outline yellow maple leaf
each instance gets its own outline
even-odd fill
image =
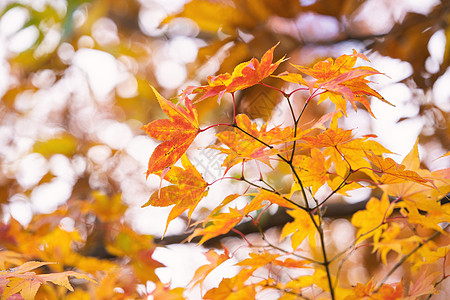
[[[164,233],[164,235],[170,222],[181,214],[186,210],[189,209],[188,217],[190,218],[195,208],[200,201],[207,193],[208,184],[204,180],[202,176],[192,164],[185,154],[181,158],[182,165],[185,169],[175,166],[173,167],[162,177],[173,184],[154,192],[150,198],[142,207],[150,205],[161,207],[166,207],[171,205],[175,205],[170,212],[168,217]]]
[[[402,163],[408,169],[415,172],[425,179],[434,182],[432,186],[423,184],[413,181],[406,181],[399,183],[394,183],[380,186],[384,191],[393,197],[402,199],[406,208],[411,207],[411,209],[417,208],[423,211],[430,212],[441,213],[445,214],[445,212],[441,206],[439,200],[450,192],[450,169],[445,169],[432,172],[420,168],[420,163],[418,147],[418,139],[413,148],[403,160]]]
[[[316,247],[315,237],[317,230],[315,226],[308,213],[301,209],[289,210],[288,214],[294,218],[294,221],[286,224],[283,228],[281,234],[280,239],[285,239],[288,235],[292,234],[291,241],[292,247],[295,251],[307,236],[311,247]],[[318,216],[314,216],[314,219],[317,225],[318,223]]]
[[[393,207],[390,203],[388,198],[386,194],[383,194],[382,198],[379,200],[376,198],[372,198],[368,201],[366,205],[366,209],[356,212],[352,217],[351,221],[354,226],[359,228],[357,232],[358,237],[364,234],[364,238],[368,238],[375,234],[375,229],[380,228],[386,219],[386,218],[390,216],[393,211]]]

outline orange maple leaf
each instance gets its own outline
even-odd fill
[[[368,101],[362,97],[366,95],[376,97],[384,102],[393,105],[387,101],[377,92],[368,86],[369,81],[364,78],[370,75],[383,74],[368,66],[354,67],[358,57],[368,61],[368,59],[362,54],[354,51],[352,55],[342,55],[334,61],[330,58],[324,61],[318,62],[311,68],[295,65],[291,65],[301,72],[314,78],[311,81],[304,80],[299,74],[291,73],[280,74],[278,77],[286,81],[302,84],[308,86],[312,92],[313,88],[325,90],[320,96],[319,103],[329,98],[337,106],[336,110],[340,110],[346,115],[346,99],[350,102],[355,110],[357,109],[355,102],[361,102],[368,110],[372,114]]]
[[[197,112],[191,100],[187,96],[184,100],[186,109],[180,106],[177,106],[164,98],[153,88],[153,90],[162,109],[170,119],[161,119],[153,121],[142,127],[148,135],[163,142],[156,147],[150,158],[148,166],[147,175],[163,170],[168,167],[172,166],[186,151],[200,131],[199,126]]]
[[[266,129],[266,125],[264,125],[258,130],[256,123],[252,123],[248,116],[244,114],[236,115],[236,125],[242,130],[236,129],[233,131],[225,131],[215,134],[218,138],[227,148],[212,146],[210,148],[216,149],[227,155],[222,165],[226,167],[225,173],[233,166],[241,162],[256,159],[270,166],[270,162],[269,157],[279,153],[279,150],[273,147],[275,145],[288,142],[292,136],[292,129],[289,127],[283,128],[275,127],[268,131]],[[265,146],[270,144],[272,148]],[[255,140],[255,138],[261,140],[259,141]],[[248,133],[247,134],[242,131],[243,130]],[[261,143],[260,141],[264,142],[265,144]]]
[[[208,274],[225,261],[229,259],[230,258],[228,250],[225,246],[221,246],[225,249],[223,254],[219,254],[215,251],[212,249],[208,251],[205,255],[209,263],[205,265],[199,267],[196,271],[193,278],[190,283],[194,285],[195,287],[198,283],[201,286],[204,280]]]
[[[250,269],[254,271],[254,270],[272,263],[273,262],[281,255],[279,254],[272,254],[265,251],[261,253],[249,253],[250,258],[245,259],[237,263],[236,265],[241,266],[250,267]]]
[[[188,159],[186,155],[181,156],[181,162],[184,169],[180,167],[174,166],[165,174],[163,178],[173,184],[154,192],[148,201],[142,207],[150,205],[160,207],[175,205],[170,212],[168,218],[164,235],[166,231],[168,224],[186,210],[189,209],[188,217],[190,218],[193,211],[199,202],[207,193],[208,184],[204,180],[200,174]]]
[[[301,145],[302,148],[320,148],[325,147],[323,154],[329,158],[327,162],[330,160],[334,163],[337,174],[342,177],[346,176],[350,167],[354,170],[362,168],[361,171],[369,175],[373,173],[370,169],[370,164],[365,158],[367,152],[378,155],[391,152],[376,141],[370,140],[368,135],[362,138],[353,138],[352,130],[343,130],[339,128],[333,129],[329,128],[316,136],[306,136],[299,138],[307,143]]]
[[[277,44],[266,52],[261,59],[260,63],[256,58],[252,58],[250,61],[244,62],[236,66],[232,74],[227,73],[208,77],[208,85],[196,87],[197,86],[189,86],[184,90],[182,95],[185,96],[189,94],[195,94],[200,97],[196,100],[197,102],[213,96],[218,96],[220,100],[226,92],[232,93],[238,90],[242,90],[257,84],[266,78],[270,76],[284,59],[285,58],[279,59],[276,63],[272,63],[274,50]]]
[[[394,300],[403,299],[403,286],[401,282],[397,283],[387,284],[382,284],[380,288],[377,291],[371,279],[366,285],[359,283],[354,287],[354,295],[349,296],[345,298],[345,300],[362,299],[390,300]]]
[[[262,202],[266,200],[273,204],[292,209],[295,209],[299,207],[294,204],[294,203],[288,201],[281,195],[274,193],[276,192],[271,192],[264,189],[261,189],[259,192],[244,209],[245,213],[246,214],[247,214],[252,211],[259,209],[262,207]]]
[[[328,170],[331,165],[331,161],[326,161],[324,156],[322,152],[317,148],[313,148],[311,151],[310,156],[299,155],[295,156],[293,162],[295,167],[299,168],[299,175],[301,179],[304,186],[312,186],[312,194],[314,195],[320,187],[324,185],[329,179]]]
[[[238,210],[233,208],[229,208],[229,213],[221,213],[214,216],[210,216],[202,221],[202,223],[207,226],[203,228],[196,228],[193,233],[189,236],[188,241],[191,241],[194,237],[202,235],[199,245],[203,244],[206,241],[219,235],[227,233],[229,231],[240,222],[244,216],[244,213]]]
[[[329,148],[324,151],[324,155],[329,155],[336,166],[336,170],[339,175],[344,176],[348,170],[348,162],[353,170],[359,169],[370,176],[373,172],[367,167],[370,167],[370,163],[365,158],[366,151],[376,155],[388,154],[393,153],[374,140],[368,140],[369,137],[366,136],[362,138],[356,138],[342,144],[338,145],[334,148]],[[341,156],[341,155],[345,156],[345,162]]]
[[[237,198],[241,196],[240,194],[230,194],[222,201],[220,205],[216,206],[212,212],[211,211],[211,215],[214,215],[218,213],[228,204],[233,201]]]
[[[306,261],[291,259],[293,258],[288,258],[283,261],[279,259],[281,255],[279,254],[272,254],[265,251],[261,253],[249,253],[250,258],[244,259],[235,265],[241,266],[248,267],[253,271],[261,267],[271,264],[282,267],[293,268],[310,268],[304,265],[308,263]]]
[[[315,268],[313,274],[309,275],[304,274],[290,280],[287,283],[283,284],[279,281],[277,285],[283,289],[289,290],[299,294],[305,291],[303,288],[313,286],[318,287],[324,291],[327,289],[328,285],[326,272],[324,270]],[[316,299],[324,299],[322,296]],[[286,298],[289,299],[291,298]]]
[[[352,135],[352,130],[343,130],[339,128],[336,130],[328,129],[316,136],[306,136],[301,138],[301,140],[306,141],[309,147],[333,147],[338,145],[343,144],[351,140],[353,136]]]
[[[397,164],[393,159],[389,158],[385,158],[373,154],[367,153],[366,156],[373,165],[379,168],[380,172],[384,173],[381,177],[374,174],[374,176],[380,183],[385,184],[399,183],[409,181],[414,182],[428,186],[433,186],[432,181],[421,177],[416,171],[406,170],[405,166],[401,164]]]
[[[208,217],[199,223],[203,223],[204,228],[196,228],[193,233],[189,236],[188,241],[190,241],[197,236],[203,236],[199,243],[202,244],[207,240],[228,232],[233,228],[246,216],[251,212],[260,209],[265,206],[261,203],[265,200],[267,200],[271,203],[290,208],[296,208],[296,206],[288,201],[278,194],[261,189],[257,196],[252,199],[245,207],[239,210],[235,208],[229,208],[229,212],[225,213],[219,213],[220,208],[227,203],[237,198],[240,195],[233,194],[226,198],[219,207],[214,210]]]

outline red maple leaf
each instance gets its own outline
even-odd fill
[[[277,44],[266,52],[261,59],[260,63],[256,58],[252,58],[250,61],[244,62],[236,66],[232,74],[227,73],[208,77],[208,85],[200,86],[189,86],[184,90],[182,95],[185,96],[189,94],[195,94],[199,97],[196,101],[200,101],[210,97],[217,96],[221,99],[226,92],[232,93],[238,90],[242,90],[257,84],[272,74],[283,60],[285,58],[279,59],[276,63],[272,63],[274,50]]]
[[[173,165],[184,154],[200,131],[199,126],[197,112],[190,99],[186,97],[184,101],[186,109],[180,106],[177,106],[164,98],[153,88],[160,106],[170,119],[161,119],[153,121],[141,128],[150,136],[163,142],[157,146],[150,158],[148,166],[147,175],[163,170]]]

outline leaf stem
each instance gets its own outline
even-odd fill
[[[285,92],[284,92],[280,89],[270,85],[266,84],[261,81],[260,84],[266,87],[270,88],[279,92],[284,95],[286,95]]]
[[[300,87],[302,88],[298,88],[294,90],[287,94],[290,96],[291,96],[296,92],[302,90],[307,90],[310,88],[304,87]]]
[[[336,189],[335,189],[324,199],[317,205],[313,208],[311,209],[314,210],[318,208],[322,205],[338,191],[346,184],[346,181],[350,176],[353,172],[354,171],[350,170],[346,177],[343,180]]]
[[[216,123],[218,124],[214,124],[202,129],[199,129],[199,132],[203,132],[211,128],[219,126],[233,126],[233,123]]]
[[[232,92],[231,95],[232,95],[233,105],[233,124],[237,123],[236,122],[236,104],[234,92]]]
[[[253,221],[255,226],[258,230],[261,236],[262,240],[263,240],[268,244],[266,245],[281,252],[292,255],[315,264],[322,265],[323,265],[323,262],[318,261],[311,258],[306,257],[286,250],[273,244],[269,241],[267,239],[264,232],[262,230],[259,225],[260,224],[255,223],[255,220],[250,216]],[[263,246],[260,248],[264,248],[267,246]],[[257,247],[259,246],[254,246]]]
[[[274,147],[268,144],[256,137],[239,127],[238,125],[234,124],[232,126],[238,129],[244,133],[245,134],[246,134],[262,144],[270,149],[273,149]]]
[[[243,233],[238,230],[234,228],[230,228],[232,229],[230,230],[234,232],[243,238],[246,243],[247,241],[248,246],[250,247],[254,246],[253,245],[246,237]]]
[[[209,183],[208,182],[208,186],[210,186],[219,181],[226,179],[242,180],[240,179],[242,178],[238,178],[230,176],[224,177],[226,176],[219,178],[214,180],[213,182]]]
[[[243,181],[254,187],[262,189],[275,194],[281,197],[288,202],[303,210],[307,211],[307,208],[304,207],[291,200],[286,197],[281,195],[278,191],[267,188],[254,183],[243,177],[242,177],[238,179],[242,181]],[[238,178],[233,178],[236,179]]]

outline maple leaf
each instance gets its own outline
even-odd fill
[[[72,271],[68,271],[59,273],[43,274],[37,274],[31,271],[44,265],[55,264],[50,262],[44,262],[30,261],[8,271],[0,271],[0,284],[3,291],[2,299],[8,299],[9,297],[18,293],[26,300],[33,300],[40,286],[45,283],[50,282],[64,287],[73,292],[73,288],[69,282],[68,278],[71,276],[81,279],[88,280],[95,283],[95,281],[87,275]]]
[[[202,33],[205,31],[215,35],[219,31],[224,33],[227,35],[232,35],[236,33],[237,28],[254,28],[257,24],[257,19],[252,12],[252,15],[243,10],[241,5],[233,2],[213,2],[205,0],[194,0],[186,3],[181,11],[174,15],[170,15],[162,22],[167,24],[167,23],[175,18],[188,18],[195,21]],[[211,54],[213,54],[219,49],[215,49]],[[262,3],[258,3],[258,7],[264,4]],[[225,40],[229,41],[231,39],[227,37]],[[222,42],[222,38],[220,41],[216,41],[215,43]],[[235,38],[231,38],[233,41]]]
[[[223,207],[242,195],[238,194],[231,194],[226,197],[225,198],[221,203],[221,204],[216,207],[211,213],[211,215],[215,215],[221,211]]]
[[[161,108],[170,119],[161,119],[153,121],[142,127],[148,135],[163,142],[156,147],[150,158],[148,166],[147,175],[163,170],[173,165],[184,154],[200,131],[199,126],[197,112],[192,102],[189,98],[185,97],[184,101],[186,108],[175,105],[164,98],[152,87]]]
[[[202,221],[197,223],[203,223],[204,228],[196,228],[193,233],[189,236],[188,241],[190,241],[197,236],[203,236],[199,243],[202,244],[207,240],[228,232],[233,228],[246,216],[251,212],[263,208],[262,201],[267,200],[272,203],[291,208],[295,208],[296,206],[288,202],[281,196],[265,190],[261,190],[257,196],[252,199],[245,207],[239,210],[235,208],[229,208],[229,212],[223,213],[218,213],[219,209],[217,208],[206,218]],[[232,194],[225,198],[219,208],[237,198],[240,195]]]
[[[256,58],[252,58],[250,61],[244,62],[236,66],[232,74],[227,73],[208,77],[208,85],[196,87],[197,86],[189,86],[183,91],[182,95],[185,96],[189,94],[194,94],[198,95],[196,102],[201,101],[209,97],[218,96],[219,101],[226,92],[232,93],[238,90],[242,90],[257,84],[266,78],[270,76],[284,59],[285,58],[279,59],[276,63],[272,63],[274,49],[278,44],[267,51],[263,56],[260,63]]]
[[[375,234],[373,244],[373,252],[377,251],[380,254],[383,264],[387,265],[387,255],[391,250],[396,252],[399,254],[405,254],[405,255],[419,243],[423,240],[421,238],[415,235],[405,238],[399,238],[403,228],[399,224],[395,223],[390,223],[386,230],[383,230],[381,234]]]
[[[266,252],[258,253],[249,253],[250,258],[245,259],[237,263],[236,265],[249,267],[253,271],[259,268],[267,265],[270,264],[276,260],[280,255],[278,254],[272,254],[265,251]]]
[[[353,170],[359,169],[363,172],[370,176],[374,172],[366,168],[370,167],[370,163],[365,159],[365,153],[369,152],[376,155],[391,154],[392,152],[387,149],[379,143],[373,140],[369,140],[369,136],[365,136],[365,137],[353,139],[349,141],[339,145],[337,145],[335,149],[330,148],[324,151],[324,154],[329,155],[333,161],[336,165],[336,169],[340,169],[343,170],[348,168],[347,161]],[[341,175],[345,174],[345,173],[336,172]],[[346,161],[340,156],[342,155],[344,156]]]
[[[239,210],[230,208],[228,213],[218,213],[217,208],[212,212],[209,217],[200,222],[208,225],[204,228],[199,228],[195,229],[194,233],[189,237],[189,241],[196,236],[203,235],[203,236],[199,244],[201,244],[207,240],[222,234],[225,234],[240,222],[244,216],[247,216],[250,212],[258,210],[265,206],[261,203],[266,200],[273,204],[294,209],[298,207],[281,196],[273,192],[262,189],[259,192],[244,208]],[[228,203],[237,197],[238,195],[233,194],[226,198],[219,207],[222,207],[224,203]]]
[[[329,178],[328,171],[331,165],[331,161],[326,161],[324,156],[322,152],[317,148],[313,148],[311,151],[311,156],[298,155],[294,157],[294,161],[293,162],[294,166],[298,166],[299,170],[298,174],[302,180],[303,186],[311,186],[313,196],[317,191],[317,190],[327,182]]]
[[[306,237],[308,237],[310,245],[313,249],[316,246],[315,237],[317,230],[313,222],[307,212],[301,209],[291,210],[286,212],[294,218],[293,222],[288,223],[283,227],[280,238],[282,240],[290,234],[292,234],[291,241],[292,247],[295,251],[298,247]],[[317,225],[318,220],[318,216],[314,216],[314,219]]]
[[[316,136],[305,136],[300,139],[306,141],[309,147],[319,147],[317,148],[326,147],[333,147],[349,142],[352,138],[352,130],[345,130],[339,129],[335,130],[331,129],[328,129]]]
[[[318,287],[324,290],[328,287],[327,276],[326,272],[322,269],[314,269],[314,273],[311,275],[302,275],[289,281],[285,284],[278,284],[281,289],[290,290],[298,294],[301,294],[303,288],[308,287],[313,285]],[[322,299],[324,298],[319,298]]]
[[[243,130],[235,128],[234,131],[225,131],[216,134],[217,138],[228,148],[213,146],[209,147],[218,150],[227,155],[222,165],[226,167],[225,173],[233,166],[241,162],[256,159],[270,166],[270,162],[269,157],[280,152],[272,146],[288,142],[292,136],[292,129],[289,127],[283,128],[275,127],[268,131],[266,129],[266,124],[264,125],[258,130],[256,123],[252,123],[248,116],[244,114],[241,114],[236,117],[236,125]],[[258,139],[266,144],[264,144],[254,139]],[[272,148],[265,146],[270,144]]]
[[[74,265],[80,262],[80,255],[74,251],[74,243],[81,243],[83,240],[80,234],[77,230],[70,231],[66,231],[59,227],[55,227],[52,231],[48,232],[41,236],[27,239],[22,241],[21,246],[22,249],[27,249],[28,253],[40,258],[42,261],[56,261],[60,264],[52,264],[51,267],[58,271],[63,271],[64,265]]]
[[[246,285],[244,284],[250,276],[252,272],[251,270],[244,269],[235,276],[231,278],[224,278],[220,283],[218,287],[210,290],[204,295],[203,299],[220,300],[228,300],[251,299],[255,299],[256,292],[254,285]]]
[[[450,179],[448,175],[448,169],[440,170],[432,172],[420,168],[420,163],[418,147],[418,141],[417,139],[415,145],[402,161],[401,165],[403,165],[410,170],[415,172],[425,179],[433,182],[433,186],[426,185],[412,181],[406,181],[399,183],[393,183],[380,186],[385,192],[394,197],[402,199],[404,207],[407,208],[411,206],[411,209],[419,209],[426,212],[432,212],[435,214],[446,214],[439,201],[439,200],[450,192]]]
[[[446,232],[441,228],[440,224],[444,222],[450,222],[450,210],[447,206],[440,209],[436,209],[428,211],[426,215],[419,212],[419,210],[414,205],[410,205],[403,203],[398,206],[407,207],[407,212],[402,208],[401,213],[407,216],[408,220],[411,224],[417,224],[421,225],[425,228],[433,229],[442,233]]]
[[[124,258],[130,261],[130,264],[133,268],[135,276],[144,282],[150,280],[155,282],[158,280],[154,269],[165,266],[152,258],[155,248],[152,236],[139,234],[126,224],[121,224],[116,226],[115,233],[106,242],[106,248],[108,252],[115,256]]]
[[[438,260],[443,259],[450,253],[450,245],[442,246],[433,242],[434,241],[430,241],[422,245],[412,257],[411,261],[413,264],[411,268],[416,274],[420,267],[424,265],[430,265],[435,264]]]
[[[405,170],[405,166],[401,164],[397,164],[393,159],[389,158],[385,158],[373,154],[367,153],[366,156],[373,165],[380,169],[380,172],[385,173],[380,177],[374,173],[374,177],[381,183],[384,184],[399,183],[409,181],[415,182],[421,184],[428,186],[432,186],[432,182],[422,177],[416,172],[409,170]]]
[[[378,74],[383,74],[368,66],[354,67],[358,57],[368,61],[368,59],[362,54],[354,51],[352,55],[341,55],[334,62],[331,58],[317,63],[311,68],[291,64],[296,69],[303,73],[313,77],[313,80],[305,80],[297,74],[293,73],[284,73],[279,75],[280,78],[287,81],[302,84],[308,86],[312,92],[312,88],[322,89],[326,91],[320,95],[319,103],[327,99],[336,104],[336,110],[341,110],[347,117],[346,108],[346,99],[350,102],[355,110],[357,109],[356,102],[361,102],[372,114],[368,101],[362,97],[368,95],[373,96],[389,104],[380,94],[368,86],[369,81],[365,79],[365,77]]]
[[[403,286],[401,282],[397,283],[389,284],[382,284],[380,288],[376,291],[372,280],[365,285],[359,282],[354,288],[354,295],[349,296],[344,299],[347,300],[368,299],[385,300],[394,300],[403,299]]]
[[[436,294],[437,292],[434,283],[437,278],[442,275],[440,272],[436,272],[427,274],[427,272],[420,272],[418,277],[415,281],[415,283],[411,283],[408,293],[408,297],[402,298],[405,300],[414,300],[419,298],[419,296]]]
[[[389,200],[386,194],[383,194],[382,198],[379,200],[375,198],[371,198],[366,205],[366,209],[356,212],[352,217],[351,221],[354,226],[359,228],[357,234],[358,237],[364,233],[366,239],[367,238],[375,234],[375,230],[374,229],[382,225],[385,219],[390,216],[393,211],[394,206],[390,204]]]
[[[342,157],[342,155],[338,147],[350,142],[353,137],[351,130],[344,130],[337,128],[336,130],[328,129],[322,132],[316,136],[307,136],[301,137],[301,140],[306,142],[306,144],[301,144],[300,146],[305,149],[314,148],[326,148],[324,152],[325,156],[330,156],[330,160],[333,161],[336,167],[336,173],[342,177],[344,177],[348,171],[349,167],[347,163]],[[316,172],[322,172],[326,171],[325,168],[327,168],[324,161],[321,169],[316,169],[320,166],[315,165]],[[295,159],[295,166],[300,166],[304,159],[299,158],[301,160]]]
[[[164,284],[158,281],[155,288],[151,293],[150,295],[152,295],[154,300],[178,300],[185,299],[183,296],[184,289],[181,287],[179,287],[171,289],[168,285],[164,285]]]
[[[245,207],[245,214],[248,214],[250,212],[261,208],[263,206],[260,206],[262,202],[266,200],[273,204],[292,209],[296,209],[298,207],[284,198],[282,198],[284,197],[273,192],[268,191],[264,189],[261,189],[257,195],[251,200],[250,204]]]
[[[259,268],[271,264],[278,266],[292,268],[308,268],[305,265],[306,261],[297,260],[291,259],[293,258],[288,258],[283,261],[278,258],[282,255],[276,254],[272,254],[265,251],[261,253],[249,253],[250,258],[245,259],[236,264],[239,266],[250,267],[251,270],[254,271]]]
[[[294,259],[290,258],[288,258],[283,261],[277,260],[273,261],[273,264],[279,266],[291,268],[308,268],[310,267],[305,265],[309,263],[308,262],[301,260]]]
[[[0,270],[4,270],[5,269],[7,265],[18,265],[22,264],[23,257],[24,256],[20,254],[12,251],[4,250],[2,251],[0,251]]]
[[[173,184],[154,192],[148,201],[141,207],[145,207],[149,205],[160,207],[175,205],[170,212],[168,217],[164,234],[167,230],[168,224],[186,210],[189,209],[189,221],[193,211],[201,199],[206,196],[208,184],[204,180],[201,175],[192,164],[185,154],[181,158],[181,162],[184,169],[180,167],[174,166],[165,174],[163,178]]]
[[[198,283],[201,286],[204,280],[208,274],[225,261],[229,259],[230,258],[229,253],[227,248],[223,246],[224,250],[224,254],[219,254],[215,251],[211,249],[206,253],[205,254],[206,257],[209,262],[210,263],[199,267],[196,271],[193,278],[190,283],[194,285],[195,287]]]
[[[188,241],[191,241],[194,237],[202,235],[202,237],[198,244],[201,245],[206,241],[219,235],[226,233],[239,223],[245,215],[243,212],[233,208],[229,208],[229,213],[221,213],[214,216],[210,216],[201,222],[207,227],[201,228],[196,228],[193,233],[189,236]]]
[[[299,145],[304,149],[325,147],[323,154],[328,157],[335,165],[336,172],[339,176],[344,177],[346,176],[349,170],[349,165],[354,170],[362,168],[361,171],[369,175],[370,176],[374,172],[369,169],[371,165],[365,158],[367,152],[377,155],[388,153],[392,153],[390,151],[377,142],[369,139],[370,136],[366,136],[361,138],[353,138],[352,130],[344,130],[339,128],[333,129],[329,128],[322,132],[316,136],[304,136],[299,139],[307,143]]]

